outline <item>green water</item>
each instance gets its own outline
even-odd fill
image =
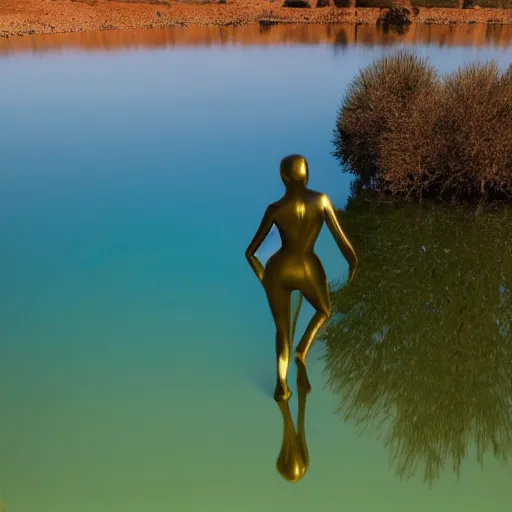
[[[309,159],[312,188],[328,192],[336,206],[343,207],[349,195],[349,182],[330,155],[336,111],[347,85],[361,67],[399,48],[350,46],[338,54],[329,45],[279,47],[205,47],[90,54],[66,51],[1,57],[0,70],[0,491],[8,512],[263,511],[454,511],[506,511],[512,498],[510,467],[487,454],[483,471],[472,454],[463,462],[459,481],[449,465],[430,490],[419,473],[402,482],[391,467],[386,445],[371,430],[359,436],[357,427],[335,411],[340,399],[327,388],[319,343],[311,352],[309,367],[313,390],[308,399],[306,429],[311,462],[306,478],[295,485],[284,482],[274,467],[282,436],[281,416],[271,397],[274,381],[274,328],[262,290],[243,257],[266,205],[282,193],[277,167],[281,156],[299,151]],[[511,62],[512,50],[417,46],[413,50],[428,56],[442,73],[460,64],[496,58],[502,67]],[[325,231],[316,247],[330,279],[345,279],[348,267]],[[268,255],[278,244],[274,233],[262,251]],[[312,311],[305,306],[297,329],[303,329]]]

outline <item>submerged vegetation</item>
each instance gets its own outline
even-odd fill
[[[351,84],[339,110],[334,135],[335,155],[347,171],[355,175],[354,190],[370,189],[400,197],[421,199],[425,197],[471,200],[481,198],[489,199],[508,198],[512,196],[512,65],[502,73],[494,60],[484,64],[471,64],[441,78],[427,59],[403,51],[394,56],[383,58],[360,72]]]
[[[512,450],[512,239],[510,235],[512,211],[510,207],[474,211],[465,206],[433,202],[387,202],[365,198],[364,194],[350,200],[340,217],[359,255],[360,271],[350,286],[334,290],[332,297],[334,319],[324,332],[326,371],[331,389],[340,394],[340,410],[349,421],[354,421],[362,428],[375,424],[384,436],[397,472],[402,477],[411,476],[423,467],[424,479],[431,485],[446,465],[451,465],[458,475],[462,461],[475,446],[479,462],[488,449],[498,458],[505,460]]]

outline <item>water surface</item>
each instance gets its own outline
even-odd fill
[[[287,484],[274,469],[281,442],[281,415],[270,397],[274,383],[274,329],[264,294],[242,255],[268,203],[283,193],[277,167],[282,156],[299,151],[309,159],[312,187],[327,192],[338,207],[345,206],[350,184],[330,155],[336,111],[346,87],[359,70],[381,55],[395,53],[401,45],[342,45],[343,51],[335,51],[331,40],[312,45],[297,39],[292,46],[219,44],[213,46],[113,45],[117,51],[84,52],[82,48],[46,45],[25,37],[30,52],[6,51],[0,61],[1,88],[0,107],[0,242],[0,409],[0,491],[9,512],[70,512],[238,510],[334,510],[398,512],[509,510],[511,469],[487,454],[483,472],[473,455],[463,462],[459,481],[449,466],[430,490],[420,473],[403,482],[389,466],[389,453],[372,430],[359,436],[357,426],[335,411],[340,399],[325,387],[320,344],[310,354],[310,377],[314,389],[308,399],[306,427],[311,463],[308,474],[298,485]],[[429,44],[417,41],[410,49],[430,59],[441,72],[494,57],[503,68],[512,60],[510,47]],[[317,247],[330,279],[345,279],[348,267],[325,231]],[[305,307],[298,328],[303,329],[312,310]],[[272,237],[263,251],[268,255],[276,245]]]

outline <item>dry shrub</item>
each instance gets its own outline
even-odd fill
[[[422,197],[425,192],[436,183],[439,178],[437,170],[440,164],[438,153],[432,150],[440,136],[436,122],[436,116],[432,115],[438,108],[439,83],[424,83],[420,93],[411,98],[407,106],[389,116],[388,129],[382,136],[378,143],[378,166],[382,174],[381,183],[383,189],[397,195],[407,197],[411,196]]]
[[[168,7],[172,6],[171,5],[170,0],[114,0],[117,2],[122,2],[136,4],[146,4],[165,5]],[[96,4],[97,0],[71,0],[74,2],[83,2],[88,3],[92,5]]]
[[[357,3],[357,7],[360,8],[368,7],[369,8],[374,8],[385,9],[389,8],[392,4],[393,2],[390,0],[358,0]]]
[[[412,23],[411,16],[411,11],[407,8],[396,5],[392,5],[389,9],[387,9],[381,17],[380,16],[377,23],[387,25],[401,26],[408,25]]]
[[[336,149],[333,153],[358,179],[358,185],[379,189],[384,185],[384,174],[380,168],[381,150],[383,143],[401,122],[412,118],[421,97],[437,86],[437,79],[434,68],[425,61],[412,54],[402,52],[396,57],[385,57],[361,72],[350,85],[338,114],[334,143]],[[403,134],[407,136],[406,129]]]
[[[332,0],[317,0],[316,7],[319,8],[328,7],[332,6]]]
[[[311,6],[308,0],[284,0],[283,7],[298,8],[310,8]]]
[[[445,78],[440,103],[438,122],[446,136],[444,143],[439,145],[437,150],[442,161],[446,162],[443,182],[439,192],[451,195],[474,196],[480,193],[507,193],[507,189],[512,185],[512,159],[512,85],[511,74],[501,74],[496,62],[492,61],[486,64],[473,64],[464,69],[460,69]]]
[[[486,64],[474,64],[439,79],[435,71],[427,61],[405,52],[377,62],[362,72],[353,82],[338,114],[333,154],[357,176],[355,188],[369,188],[405,197],[421,198],[428,196],[455,199],[473,199],[477,197],[501,198],[512,194],[512,65],[502,74],[494,61]]]
[[[279,16],[276,15],[272,9],[263,9],[261,14],[261,18],[266,19],[274,18],[278,18]]]

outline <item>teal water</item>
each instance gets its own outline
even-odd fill
[[[309,159],[312,188],[327,192],[340,208],[349,196],[349,179],[341,173],[330,153],[336,111],[347,85],[363,66],[400,48],[351,46],[341,53],[326,45],[279,47],[216,47],[87,54],[67,51],[0,58],[0,219],[0,492],[9,512],[256,511],[278,510],[423,511],[504,511],[509,509],[511,468],[487,456],[483,471],[472,456],[463,464],[460,481],[448,469],[430,490],[419,475],[402,482],[389,467],[388,451],[371,432],[358,436],[356,427],[334,411],[339,400],[326,388],[319,344],[311,353],[309,367],[313,391],[308,399],[306,429],[311,462],[307,476],[295,486],[284,481],[274,469],[282,434],[281,416],[271,397],[274,381],[274,329],[263,292],[244,259],[244,252],[267,204],[283,192],[277,168],[281,157],[298,151]],[[429,57],[441,72],[494,57],[502,67],[512,61],[512,50],[415,46],[412,50]],[[330,279],[344,279],[348,267],[325,231],[317,247]],[[268,255],[276,246],[275,234],[262,250]],[[303,328],[312,310],[304,308],[298,329]]]

